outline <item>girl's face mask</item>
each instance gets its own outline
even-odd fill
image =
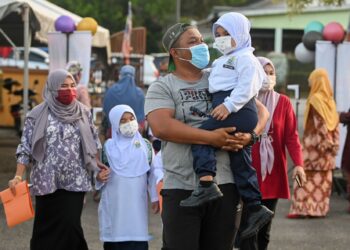
[[[137,132],[139,127],[136,119],[129,122],[121,124],[120,125],[119,127],[120,133],[126,137],[134,137]]]
[[[177,49],[185,49],[190,50],[192,55],[192,59],[190,60],[185,59],[178,57],[181,60],[190,62],[193,65],[197,68],[200,69],[204,69],[209,63],[210,59],[209,50],[207,45],[203,43],[196,45],[189,48],[174,48]]]
[[[77,90],[74,88],[69,88],[67,89],[59,89],[58,92],[58,97],[57,95],[56,100],[65,105],[69,105],[70,104],[76,99],[77,95]]]

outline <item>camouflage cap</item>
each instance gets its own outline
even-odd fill
[[[167,30],[163,36],[162,41],[163,46],[166,50],[168,53],[174,44],[185,31],[191,28],[193,28],[195,27],[191,25],[186,23],[176,23],[176,24],[172,26]],[[175,69],[175,67],[172,56],[170,55],[169,59],[168,70],[170,72],[174,71]]]
[[[187,30],[191,28],[193,28],[195,27],[191,25],[186,23],[177,23],[169,28],[163,36],[162,41],[164,48],[169,52],[173,45],[183,33]]]

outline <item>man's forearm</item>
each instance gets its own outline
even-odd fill
[[[153,120],[152,115],[148,115],[148,121],[152,129],[152,133],[157,137],[163,140],[177,143],[190,144],[211,144],[212,132],[192,127],[179,121],[175,119],[170,119],[168,118],[163,120],[161,125],[159,126],[155,120]]]

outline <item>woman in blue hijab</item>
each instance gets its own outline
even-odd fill
[[[144,93],[141,88],[137,87],[135,80],[135,67],[128,65],[124,65],[121,69],[119,77],[119,81],[106,91],[104,98],[103,109],[104,114],[109,114],[110,111],[114,106],[122,104],[129,105],[135,112],[137,120],[141,128],[145,127],[144,126],[145,117],[144,110],[144,106],[145,98]],[[108,126],[110,129],[110,124],[108,121]]]

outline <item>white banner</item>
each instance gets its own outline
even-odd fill
[[[81,65],[82,69],[82,77],[80,81],[80,84],[85,84],[83,85],[87,86],[89,82],[90,70],[91,53],[92,41],[92,35],[90,31],[76,31],[70,35],[69,36],[69,61],[73,61],[71,60],[78,61]]]
[[[334,89],[335,66],[336,51],[336,47],[332,42],[328,41],[317,41],[316,43],[315,64],[315,68],[324,68],[328,71],[329,77],[331,81],[332,87]]]
[[[350,100],[349,96],[350,92],[350,72],[349,68],[350,48],[350,42],[344,42],[338,45],[337,49],[336,78],[336,88],[335,95],[337,106],[337,112],[343,112],[348,111],[350,107]],[[341,166],[341,158],[345,141],[347,131],[347,127],[344,127],[341,123],[340,128],[340,146],[336,160],[336,166],[339,167]]]
[[[53,70],[61,68],[65,68],[67,60],[67,36],[65,33],[57,32],[51,32],[49,33],[48,34],[48,38],[49,58],[49,64],[50,72]]]

